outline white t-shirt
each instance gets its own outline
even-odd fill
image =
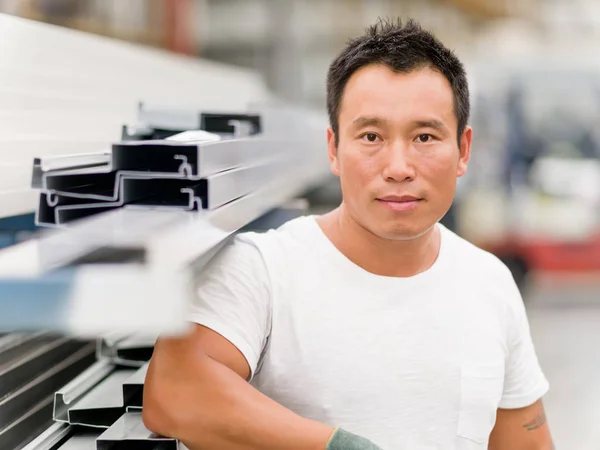
[[[441,249],[437,260],[429,270],[407,279],[373,275],[351,262],[330,242],[313,217],[301,217],[265,234],[240,234],[218,254],[202,275],[190,317],[192,321],[209,327],[232,342],[245,356],[253,373],[251,383],[263,393],[302,416],[345,429],[368,438],[386,450],[465,450],[486,449],[498,408],[519,408],[533,404],[547,392],[549,385],[538,364],[522,299],[509,270],[494,256],[477,248],[441,225]]]

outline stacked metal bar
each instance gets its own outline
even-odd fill
[[[139,450],[177,450],[183,448],[180,442],[156,435],[145,428],[141,418],[141,412],[143,405],[143,387],[146,374],[148,361],[151,355],[156,336],[118,336],[112,335],[98,340],[96,350],[97,362],[67,384],[56,391],[53,400],[53,418],[55,422],[25,447],[12,447],[28,450],[105,450],[117,448],[135,448]]]
[[[147,109],[141,104],[138,125],[123,127],[123,141],[113,145],[111,152],[34,160],[32,186],[41,190],[39,205],[36,216],[37,225],[57,226],[127,205],[139,207],[173,208],[188,211],[203,209],[215,209],[256,190],[268,179],[290,167],[294,160],[287,153],[293,151],[289,145],[283,146],[277,138],[265,138],[261,128],[261,117],[253,114],[222,114],[199,112],[173,112]]]
[[[39,433],[39,425],[53,416],[56,423],[27,445],[26,450],[181,449],[181,443],[154,435],[143,427],[141,413],[146,366],[157,334],[177,334],[187,330],[186,314],[191,284],[204,265],[232,235],[252,224],[263,228],[289,214],[273,213],[277,208],[330,180],[322,133],[324,120],[307,112],[281,107],[255,107],[252,114],[167,113],[142,107],[138,126],[123,129],[123,140],[113,146],[111,152],[35,160],[32,185],[42,190],[37,222],[57,228],[24,243],[0,252],[0,331],[47,330],[90,339],[102,336],[95,345],[76,348],[64,337],[45,342],[17,361],[0,359],[0,389],[7,389],[6,397],[0,392],[0,429],[0,449],[14,450],[23,448],[13,437],[33,437]],[[43,368],[44,374],[34,373],[25,387],[14,381],[3,384],[2,375],[22,368]]]
[[[87,341],[75,340],[52,334],[39,332],[23,334],[8,334],[0,337],[0,448],[5,449],[19,448],[45,429],[51,424],[54,392],[67,382],[80,374],[95,361],[94,343]]]
[[[180,332],[184,323],[190,277],[205,264],[232,234],[297,197],[329,181],[330,176],[323,134],[325,119],[319,114],[289,107],[256,105],[243,114],[168,111],[141,106],[138,125],[123,129],[123,140],[104,153],[37,159],[34,164],[33,185],[41,190],[37,222],[58,228],[29,241],[0,252],[0,329],[47,329],[93,337],[109,332]]]

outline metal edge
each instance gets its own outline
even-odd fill
[[[69,421],[68,414],[68,408],[81,398],[97,384],[108,376],[115,368],[107,361],[98,361],[72,381],[54,394],[53,416],[53,420],[65,423]]]
[[[122,390],[123,399],[126,406],[132,406],[142,408],[143,404],[143,392],[145,380],[150,362],[147,362],[128,379],[123,383]]]
[[[42,430],[37,429],[42,426],[48,427],[51,421],[52,399],[51,395],[38,403],[35,407],[31,409],[23,416],[4,429],[0,430],[0,447],[2,450],[10,448],[14,448],[24,444],[33,434]]]
[[[56,450],[72,435],[74,431],[72,427],[62,423],[54,423],[45,431],[24,447],[21,450]]]
[[[21,416],[26,414],[28,408],[35,405],[38,396],[48,395],[56,389],[57,383],[61,383],[81,373],[93,360],[94,355],[92,343],[79,349],[66,358],[58,361],[58,363],[50,367],[46,371],[32,379],[5,397],[0,402],[0,411],[2,411],[2,421],[9,421],[6,426],[15,421]]]
[[[124,448],[128,448],[122,443],[129,442],[134,445],[137,450],[154,450],[157,443],[162,443],[164,447],[159,447],[163,450],[177,450],[178,446],[177,440],[171,438],[161,437],[150,431],[144,426],[141,413],[126,413],[97,439],[97,450],[111,450],[115,444],[121,443]]]

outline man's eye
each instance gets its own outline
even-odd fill
[[[418,136],[417,139],[420,143],[426,143],[430,141],[431,141],[432,137],[430,134],[422,134]]]
[[[368,142],[376,142],[378,138],[378,136],[374,133],[368,133],[363,136]]]

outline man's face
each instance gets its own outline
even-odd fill
[[[449,209],[454,197],[457,178],[465,174],[469,158],[472,132],[469,127],[462,135],[460,149],[457,142],[457,119],[454,112],[453,92],[449,83],[443,75],[430,68],[419,69],[409,73],[396,73],[384,65],[371,65],[362,68],[353,74],[345,87],[339,114],[339,142],[337,148],[332,130],[328,130],[329,157],[333,173],[340,176],[344,206],[354,221],[372,233],[384,239],[405,240],[421,236],[433,227]]]

